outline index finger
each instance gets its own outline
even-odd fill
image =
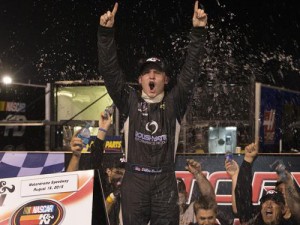
[[[198,9],[198,1],[195,1],[194,10],[195,13]]]
[[[118,3],[116,2],[112,11],[112,14],[115,15],[117,11],[118,7]]]

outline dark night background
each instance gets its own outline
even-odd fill
[[[115,1],[77,0],[0,0],[0,74],[7,73],[13,74],[15,80],[22,82],[43,83],[61,80],[81,80],[98,79],[96,35],[99,17],[103,13],[112,8]],[[245,1],[204,0],[200,2],[204,7],[209,16],[210,36],[208,50],[208,57],[214,60],[214,64],[207,64],[205,69],[219,69],[211,77],[206,72],[200,79],[205,82],[248,82],[249,76],[254,74],[257,81],[282,87],[283,86],[293,89],[299,89],[299,33],[300,11],[296,5],[296,0],[269,0],[261,1],[257,0]],[[135,66],[139,58],[145,55],[162,55],[166,57],[174,68],[174,75],[182,62],[187,34],[191,26],[191,19],[194,1],[190,0],[157,0],[127,1],[121,0],[119,4],[119,8],[116,18],[116,37],[119,49],[120,62],[129,81],[134,81],[136,77]]]

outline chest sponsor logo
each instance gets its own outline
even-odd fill
[[[149,122],[146,124],[146,130],[150,132],[151,132],[152,135],[156,133],[158,129],[158,125],[157,122],[153,121]]]
[[[135,134],[135,140],[139,142],[141,142],[147,144],[154,145],[158,145],[165,144],[167,141],[167,136],[166,134],[157,136],[150,135],[141,133],[141,132],[136,131]]]
[[[166,134],[160,135],[155,136],[154,134],[157,132],[158,128],[158,124],[156,121],[152,121],[145,124],[145,130],[151,133],[149,134],[145,134],[141,132],[136,131],[135,134],[135,140],[146,144],[154,145],[158,145],[165,144],[167,141],[167,136]]]

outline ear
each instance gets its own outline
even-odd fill
[[[164,84],[168,84],[169,82],[169,78],[166,74],[165,77],[165,79]]]
[[[140,75],[138,79],[139,84],[143,83],[142,82],[142,76]]]

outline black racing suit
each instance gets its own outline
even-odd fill
[[[262,225],[266,224],[263,221],[262,216],[260,212],[260,207],[256,207],[252,205],[252,164],[244,160],[243,161],[239,171],[236,188],[235,191],[236,205],[237,205],[238,214],[241,224],[254,225]],[[293,224],[295,225],[297,224],[293,222],[295,218],[291,217],[288,219],[283,219],[283,217],[278,225],[289,225]]]
[[[191,40],[188,49],[186,61],[177,80],[177,84],[171,91],[166,94],[161,102],[157,103],[148,103],[141,97],[141,93],[131,88],[126,84],[117,59],[116,47],[114,39],[114,29],[105,27],[99,26],[98,33],[98,53],[100,74],[104,79],[106,87],[110,96],[123,116],[126,120],[124,124],[125,155],[127,161],[125,174],[123,178],[121,189],[121,201],[124,225],[147,225],[149,220],[154,225],[178,224],[179,220],[179,209],[177,204],[178,196],[174,164],[179,135],[181,121],[186,111],[196,79],[199,74],[199,58],[203,55],[205,34],[205,28],[193,28],[190,36]]]

